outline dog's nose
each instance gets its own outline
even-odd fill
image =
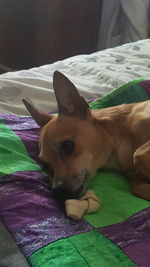
[[[77,189],[79,190],[73,191],[65,184],[62,184],[62,185],[58,187],[53,189],[53,197],[56,199],[60,200],[64,200],[69,199],[76,198],[76,199],[80,197],[81,195],[82,188]]]
[[[52,187],[53,197],[56,199],[67,199],[68,195],[68,187],[66,185],[65,181],[61,179],[62,180],[54,179],[52,183]]]
[[[64,200],[68,198],[69,198],[68,189],[63,185],[60,186],[53,189],[53,196],[55,199],[59,199]]]

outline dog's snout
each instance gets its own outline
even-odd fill
[[[81,176],[70,177],[73,179],[66,179],[66,177],[59,177],[55,176],[53,179],[52,184],[53,195],[55,199],[59,199],[63,200],[70,199],[77,199],[81,197],[85,191],[89,177],[89,175],[87,171],[84,171]]]
[[[56,180],[56,176],[53,180],[52,184],[53,196],[55,199],[62,199],[60,200],[67,198],[67,191],[68,191],[65,181],[63,179],[59,180],[58,177]]]
[[[58,189],[64,186],[64,181],[57,181],[56,183],[55,179],[52,183],[52,188],[53,190]]]
[[[56,188],[53,188],[53,195],[55,199],[59,199],[63,200],[76,198],[76,199],[80,197],[81,195],[82,189],[83,189],[82,187],[75,191],[72,191],[64,182],[62,185]]]
[[[68,192],[67,188],[63,185],[60,186],[55,188],[53,188],[53,195],[55,199],[59,199],[64,200],[68,198]]]

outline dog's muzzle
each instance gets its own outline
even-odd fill
[[[77,199],[81,197],[84,193],[86,189],[89,178],[89,176],[87,172],[85,173],[84,174],[84,178],[80,186],[75,190],[73,190],[71,186],[66,182],[65,181],[61,182],[60,182],[58,186],[52,189],[53,193],[53,197],[57,199],[63,200],[70,199]]]
[[[80,198],[80,197],[82,194],[84,186],[81,186],[78,190],[74,191],[71,191],[70,188],[68,188],[65,184],[61,186],[54,189],[53,190],[53,197],[57,199],[63,200],[70,199],[76,199]]]

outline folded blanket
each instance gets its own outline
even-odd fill
[[[43,168],[42,162],[38,159],[38,144],[39,128],[35,122],[29,117],[21,117],[14,115],[6,115],[0,114],[0,216],[3,223],[10,233],[27,259],[30,265],[34,267],[41,266],[45,267],[50,266],[86,266],[97,267],[101,266],[105,267],[116,266],[137,266],[148,267],[150,260],[150,237],[149,233],[150,229],[150,202],[136,197],[130,193],[130,190],[126,178],[117,173],[107,170],[103,170],[97,174],[88,188],[94,190],[102,201],[102,207],[97,213],[86,215],[78,222],[68,218],[65,213],[63,204],[57,202],[53,199],[51,190],[48,186],[48,177]],[[90,104],[91,108],[100,108],[119,104],[145,100],[150,98],[150,81],[137,81],[127,84],[105,97]]]

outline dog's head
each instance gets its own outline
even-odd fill
[[[101,149],[104,149],[104,141],[101,136],[102,135],[97,136],[97,131],[95,126],[95,122],[92,116],[87,103],[85,101],[79,94],[74,85],[62,74],[56,71],[53,78],[54,90],[58,105],[58,116],[56,117],[38,110],[31,104],[24,100],[23,101],[26,107],[34,119],[41,128],[40,139],[40,159],[48,164],[51,179],[52,187],[56,195],[66,197],[77,198],[83,194],[90,179],[95,173],[98,166],[97,157],[98,143],[101,142]],[[103,159],[101,159],[102,163]]]

